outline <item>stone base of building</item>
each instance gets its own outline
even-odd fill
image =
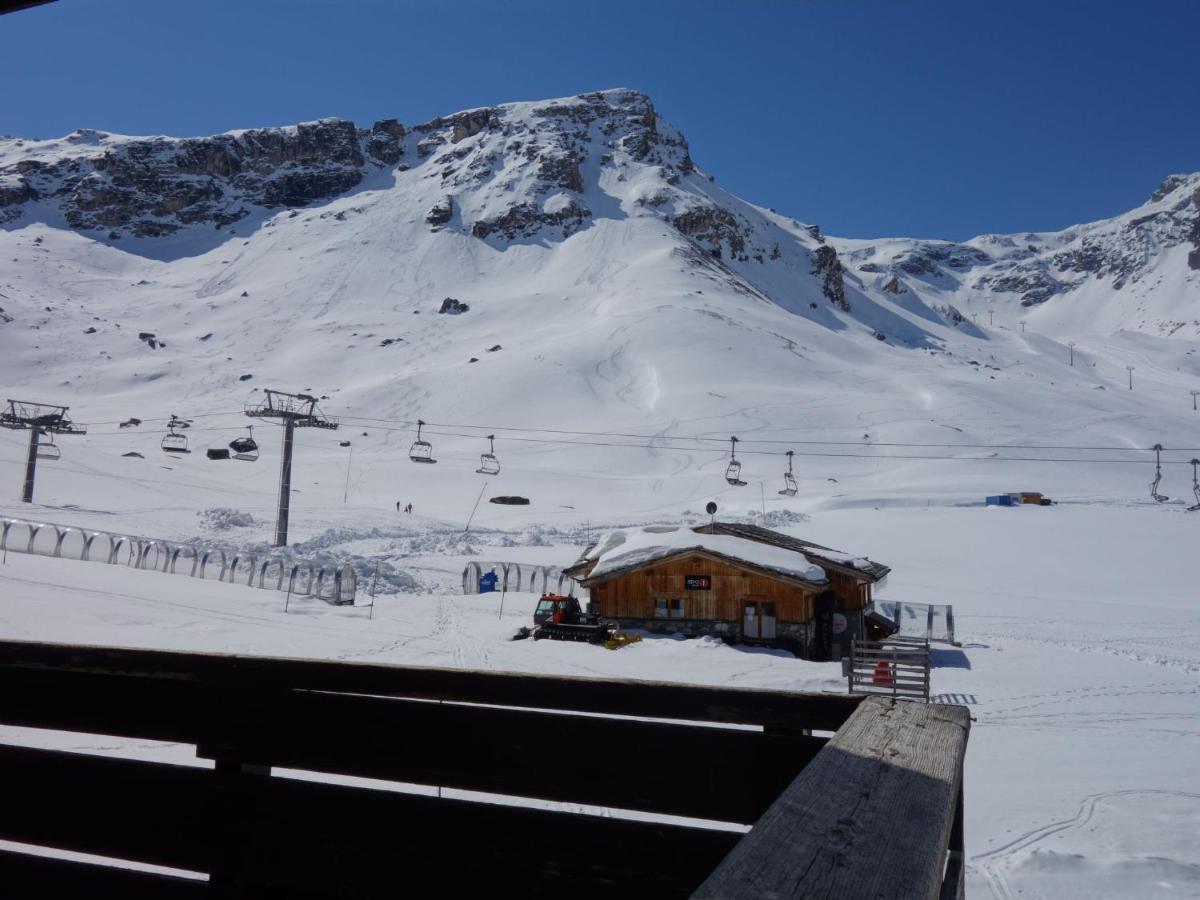
[[[715,620],[643,618],[620,618],[604,617],[603,622],[626,630],[635,629],[657,634],[682,636],[687,638],[705,636],[716,637],[731,645],[741,643],[776,647],[787,650],[800,658],[806,658],[806,650],[811,644],[811,623],[778,622],[776,626],[776,637],[767,639],[745,638],[738,622]]]

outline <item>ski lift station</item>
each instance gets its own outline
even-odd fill
[[[802,659],[837,660],[848,654],[851,638],[866,638],[868,627],[875,629],[880,617],[870,617],[873,587],[890,572],[888,566],[756,526],[730,523],[715,523],[695,528],[659,526],[610,532],[600,537],[566,573],[590,591],[589,609],[603,620],[620,627],[689,636],[712,635],[731,643],[753,643],[786,648]]]

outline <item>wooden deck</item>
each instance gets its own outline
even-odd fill
[[[534,897],[962,897],[962,769],[969,723],[966,708],[869,698],[347,663],[8,642],[0,642],[0,724],[189,744],[209,768],[0,744],[0,839],[105,858],[115,862],[54,859],[43,851],[0,851],[0,880],[9,896],[62,896],[295,898],[489,895],[508,891]],[[131,870],[129,862],[167,868],[155,874]],[[302,781],[283,769],[320,773]],[[461,789],[438,797],[432,787]]]

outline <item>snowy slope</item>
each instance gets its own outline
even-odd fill
[[[321,394],[325,413],[343,417],[343,431],[301,435],[294,534],[318,535],[347,498],[361,523],[412,500],[420,511],[465,522],[482,486],[472,470],[490,432],[505,468],[490,492],[532,496],[534,507],[512,510],[482,504],[481,522],[644,521],[698,509],[716,494],[727,511],[975,500],[982,493],[1036,486],[1057,496],[1126,499],[1146,494],[1148,455],[1044,453],[1040,456],[1112,460],[1072,466],[1005,462],[993,457],[1040,455],[959,445],[1031,444],[1184,448],[1167,459],[1185,464],[1200,440],[1187,393],[1199,374],[1194,333],[1183,327],[1164,340],[1153,321],[1185,319],[1198,290],[1181,229],[1194,227],[1196,177],[1171,180],[1147,209],[1059,234],[1020,237],[1038,252],[1028,259],[998,238],[980,238],[922,277],[903,271],[919,244],[824,239],[815,228],[732,197],[695,165],[685,140],[636,91],[616,91],[469,111],[408,128],[389,119],[365,130],[340,120],[203,138],[127,138],[90,131],[51,141],[0,140],[3,227],[0,242],[0,374],[11,396],[69,404],[76,419],[93,425],[87,438],[63,439],[64,461],[44,466],[38,499],[53,505],[149,511],[157,521],[128,524],[144,533],[191,534],[204,507],[239,506],[270,522],[277,451],[270,430],[258,466],[165,458],[155,449],[169,413],[195,415],[193,447],[223,445],[249,423],[239,412],[266,387]],[[1016,293],[981,292],[973,285],[1008,266],[1021,267],[1149,230],[1159,235],[1120,291],[1107,274],[1026,309]],[[417,417],[427,420],[441,465],[413,470],[404,457]],[[730,434],[737,434],[750,488],[730,489],[721,479]],[[794,448],[801,496],[791,501],[776,495],[787,449]],[[22,436],[0,439],[2,480],[16,481]],[[986,304],[994,305],[995,325],[957,318]],[[1187,465],[1179,465],[1168,493],[1187,493]],[[446,296],[470,306],[465,314],[438,314]],[[904,443],[957,445],[944,449],[888,447]],[[1126,365],[1136,366],[1137,391],[1128,391]],[[884,290],[895,266],[903,292]],[[137,430],[116,426],[131,415],[145,421]],[[354,438],[353,457],[336,442]],[[599,437],[531,429],[605,433]]]
[[[1058,233],[987,236],[964,242],[844,239],[729,194],[694,162],[687,143],[640,93],[621,90],[467,111],[410,127],[388,119],[363,129],[341,119],[187,139],[79,132],[51,141],[0,138],[0,381],[7,397],[67,404],[88,435],[61,438],[62,460],[39,464],[36,504],[18,503],[26,435],[0,430],[0,512],[138,534],[252,545],[271,539],[279,431],[261,424],[259,462],[208,462],[201,451],[246,433],[243,410],[268,388],[315,393],[342,429],[297,433],[291,538],[309,549],[383,560],[389,583],[376,617],[299,600],[285,617],[272,593],[121,569],[10,555],[0,575],[0,628],[7,636],[842,690],[838,667],[700,642],[648,641],[620,651],[505,640],[529,616],[534,598],[510,595],[502,617],[491,599],[456,596],[465,562],[486,559],[569,564],[600,528],[705,522],[704,503],[892,566],[885,599],[954,604],[964,648],[940,657],[933,688],[977,715],[968,760],[967,837],[974,895],[1196,896],[1196,606],[1191,559],[1200,531],[1186,461],[1200,455],[1198,287],[1197,175],[1173,177],[1139,210]],[[1062,502],[1053,508],[976,509],[985,493],[1039,489]],[[191,416],[191,456],[168,457],[158,449],[170,413]],[[406,458],[420,416],[439,464],[417,467]],[[1166,445],[1162,506],[1147,499],[1157,442]],[[474,474],[490,433],[503,468],[497,477]],[[733,433],[747,487],[723,480]],[[780,496],[786,449],[794,450],[798,495]],[[529,507],[489,505],[496,494],[526,495]],[[447,296],[470,308],[439,314]]]
[[[967,704],[973,717],[966,767],[966,841],[970,897],[1074,897],[1110,900],[1193,897],[1200,893],[1200,857],[1194,837],[1200,825],[1200,780],[1195,765],[1200,697],[1200,655],[1195,642],[1200,608],[1190,569],[1178,563],[1193,551],[1196,535],[1181,528],[1180,518],[1151,508],[1058,506],[1053,508],[840,510],[820,513],[790,532],[870,551],[894,567],[882,597],[954,605],[960,648],[937,647],[931,689],[940,701]],[[381,597],[371,619],[363,607],[332,607],[310,598],[292,598],[288,613],[275,593],[130,569],[11,554],[0,568],[0,629],[8,637],[129,646],[264,654],[819,691],[845,691],[838,664],[801,662],[779,651],[653,636],[616,652],[585,644],[507,640],[532,614],[536,596],[487,594],[421,593]],[[4,727],[4,742],[196,764],[192,747]],[[428,548],[420,579],[430,582],[440,566],[454,579],[473,554],[469,545]],[[527,546],[493,551],[549,563],[570,563],[579,547]],[[380,536],[372,549],[382,551],[390,539]]]

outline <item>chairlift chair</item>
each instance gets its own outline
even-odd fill
[[[259,456],[258,444],[254,440],[252,434],[252,426],[248,426],[249,436],[236,439],[230,442],[229,446],[233,453],[233,458],[239,460],[252,462],[257,460]]]
[[[1161,466],[1161,453],[1164,449],[1161,444],[1155,444],[1153,448],[1156,455],[1156,472],[1155,477],[1150,486],[1150,494],[1153,500],[1160,503],[1168,501],[1169,497],[1158,492],[1158,488],[1162,479]]]
[[[185,454],[190,453],[188,446],[188,440],[185,435],[177,433],[174,429],[180,424],[173,415],[168,425],[169,430],[168,434],[164,436],[161,442],[161,449],[170,454]]]
[[[793,497],[798,493],[798,486],[793,474],[793,461],[794,451],[790,450],[785,453],[788,459],[788,468],[784,475],[785,487],[777,493],[783,496]]]
[[[1193,458],[1190,462],[1193,467],[1193,492],[1197,502],[1187,508],[1187,512],[1200,511],[1200,470],[1197,469],[1200,467],[1200,459]]]
[[[725,473],[725,479],[730,485],[737,486],[746,486],[747,482],[741,479],[740,475],[741,471],[741,464],[736,458],[735,453],[736,443],[740,440],[735,436],[731,436],[731,453],[730,460]]]
[[[60,449],[54,442],[52,433],[42,432],[47,442],[43,443],[39,442],[36,453],[36,457],[43,460],[54,461],[61,458],[61,453]]]
[[[438,461],[432,457],[433,449],[431,444],[421,438],[421,430],[425,424],[422,420],[418,420],[418,431],[417,440],[411,445],[409,453],[410,460],[417,463],[423,463],[432,464]]]
[[[499,474],[500,470],[500,464],[497,457],[494,454],[494,435],[488,435],[489,445],[489,451],[485,453],[481,454],[481,460],[480,465],[476,472],[487,476]]]

